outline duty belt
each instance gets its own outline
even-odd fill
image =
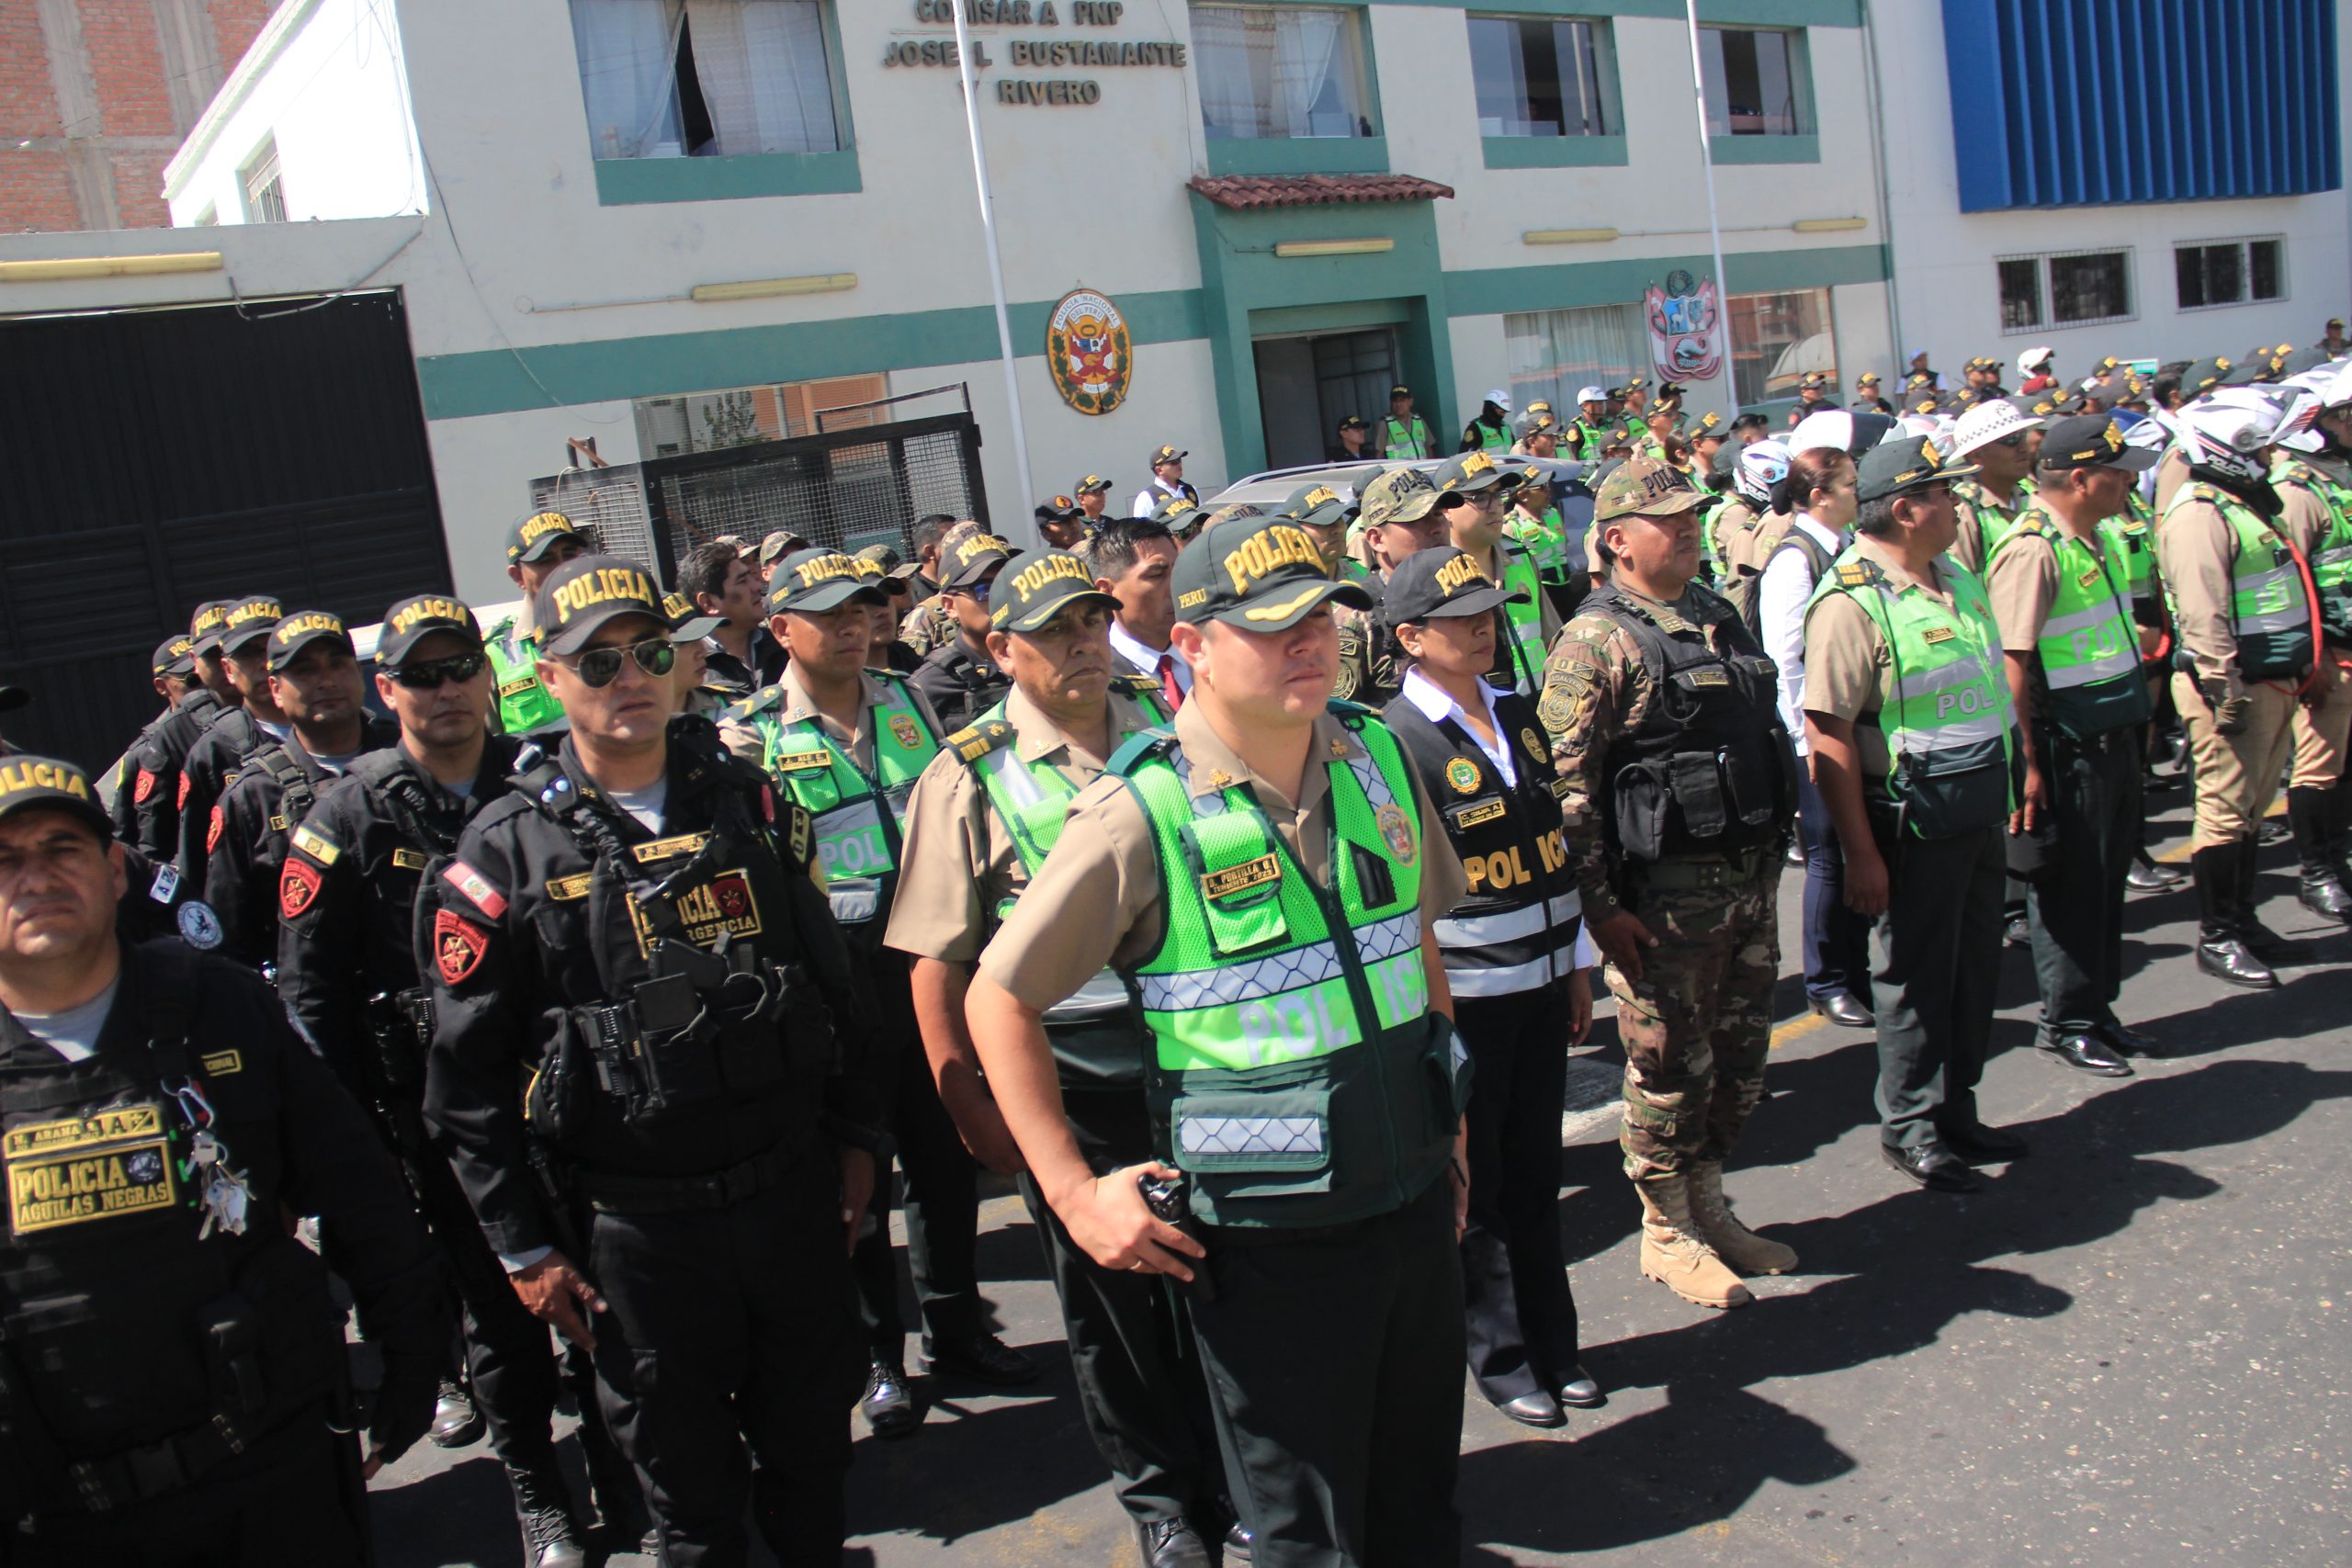
[[[214,1470],[248,1451],[264,1451],[304,1427],[320,1413],[316,1404],[296,1412],[265,1436],[249,1437],[224,1413],[216,1413],[207,1424],[106,1458],[69,1462],[65,1472],[75,1492],[77,1508],[50,1510],[55,1512],[85,1511],[97,1515],[137,1505],[191,1485]]]
[[[764,1152],[717,1172],[695,1177],[646,1176],[574,1169],[571,1180],[590,1207],[597,1213],[619,1214],[731,1208],[780,1183],[806,1152],[798,1139],[788,1139]]]
[[[1754,879],[1769,859],[1777,857],[1779,852],[1769,844],[1731,854],[1717,856],[1675,856],[1654,863],[1635,862],[1628,874],[1648,888],[1661,890],[1698,888],[1736,888]]]

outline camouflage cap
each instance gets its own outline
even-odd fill
[[[1442,492],[1428,474],[1409,467],[1386,471],[1361,491],[1362,520],[1366,528],[1420,520],[1432,512]]]
[[[1663,461],[1638,457],[1623,463],[1611,472],[1597,492],[1593,518],[1594,525],[1604,524],[1630,514],[1662,515],[1688,510],[1700,504],[1705,498],[1682,471]]]
[[[1359,510],[1341,491],[1329,484],[1318,484],[1305,486],[1293,491],[1276,515],[1311,526],[1337,525],[1353,520]]]

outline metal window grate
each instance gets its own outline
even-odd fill
[[[2138,319],[2134,248],[2127,246],[2084,249],[2032,255],[1996,256],[2003,335],[2129,321]]]

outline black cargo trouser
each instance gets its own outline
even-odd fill
[[[2044,865],[2031,890],[2033,958],[2042,1005],[2040,1032],[2042,1043],[2118,1022],[2112,1009],[2120,988],[2122,921],[2126,885],[2143,816],[2143,775],[2135,729],[2117,729],[2086,743],[2057,735],[2044,736],[2041,752],[2055,819]]]
[[[1883,1143],[1894,1147],[1917,1147],[1936,1141],[1941,1127],[1972,1128],[1977,1122],[1973,1092],[1983,1075],[1997,988],[2007,849],[2004,822],[1945,840],[1895,839],[1889,824],[1874,819],[1873,828],[1889,878],[1889,907],[1877,921],[1878,967],[1874,976],[1880,1072],[1877,1093]]]

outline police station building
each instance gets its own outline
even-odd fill
[[[210,265],[6,284],[6,312],[399,290],[459,592],[502,597],[498,535],[574,437],[625,463],[742,434],[802,434],[817,409],[965,382],[983,432],[987,491],[1000,528],[1025,532],[1028,502],[1099,471],[1131,496],[1156,446],[1175,443],[1204,494],[1257,468],[1322,460],[1340,416],[1380,419],[1399,382],[1448,448],[1490,388],[1566,408],[1582,385],[1677,370],[1697,411],[1786,399],[1804,372],[1895,377],[1916,349],[1951,377],[1967,357],[2050,344],[2075,377],[2103,355],[2160,359],[2313,340],[2352,304],[2338,88],[2346,44],[2329,0],[1699,0],[1703,139],[1683,0],[1523,0],[1495,6],[1233,0],[966,0],[1032,472],[1016,471],[948,0],[286,0],[164,174],[175,231],[6,239],[0,259],[213,255]],[[1723,260],[1708,235],[1711,165]]]

